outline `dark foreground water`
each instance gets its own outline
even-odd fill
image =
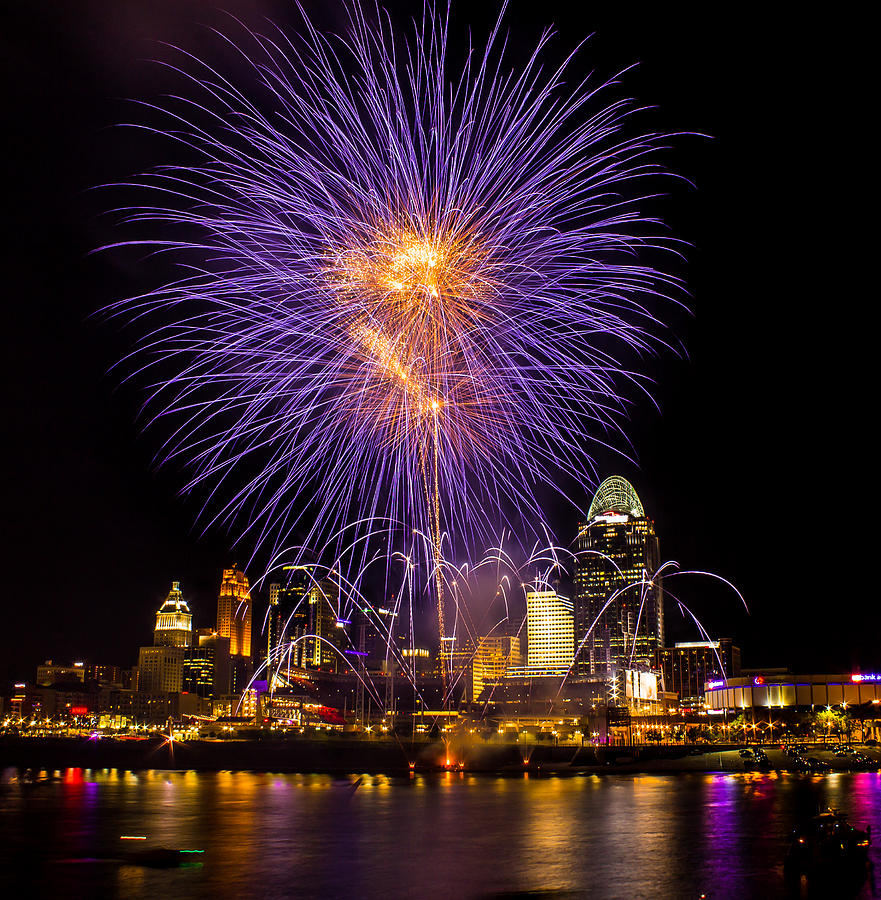
[[[835,774],[817,777],[770,774],[506,778],[452,775],[399,779],[377,776],[339,780],[326,776],[146,771],[138,773],[73,769],[62,773],[62,781],[34,786],[0,785],[0,892],[5,897],[237,898],[241,897],[440,898],[504,897],[529,892],[551,897],[646,898],[768,898],[806,895],[804,884],[794,892],[784,883],[782,865],[789,831],[798,820],[830,805],[847,813],[854,824],[872,824],[875,843],[870,855],[881,873],[881,773]],[[122,835],[147,835],[151,845],[205,850],[191,867],[158,871],[118,862]],[[857,889],[840,886],[812,889],[810,896],[876,896],[872,875]]]

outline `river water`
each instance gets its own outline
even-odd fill
[[[469,776],[457,774],[395,778],[376,776],[338,780],[330,776],[99,770],[68,769],[56,783],[0,786],[0,884],[6,897],[261,898],[303,897],[354,898],[498,898],[527,894],[553,898],[774,898],[794,895],[783,879],[782,863],[790,830],[796,822],[830,805],[848,814],[854,824],[872,824],[876,842],[870,853],[881,875],[881,773],[824,775],[740,774],[613,775],[559,778]],[[158,870],[121,863],[118,857],[124,850],[152,845],[202,850],[185,868]],[[872,875],[861,887],[810,896],[876,896]],[[120,835],[147,836],[147,841],[121,841]]]

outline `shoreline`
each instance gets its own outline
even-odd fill
[[[542,744],[465,744],[434,742],[336,739],[236,740],[172,742],[160,739],[129,740],[125,739],[49,738],[0,738],[0,770],[59,770],[67,768],[214,772],[235,771],[346,775],[400,775],[453,772],[469,774],[575,776],[613,774],[675,774],[698,773],[739,774],[760,772],[740,758],[737,747],[600,747],[557,746]],[[811,748],[805,751],[831,764],[830,772],[881,771],[881,754],[876,747],[861,750],[872,759],[872,767],[857,767],[823,749]],[[767,749],[771,767],[764,772],[798,772],[779,749]]]

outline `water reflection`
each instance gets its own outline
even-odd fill
[[[736,898],[792,896],[782,877],[789,832],[795,823],[831,805],[881,835],[881,777],[875,772],[816,777],[770,774],[560,778],[489,778],[457,773],[396,779],[368,774],[340,780],[325,776],[244,773],[144,772],[64,770],[58,779],[28,789],[6,784],[0,797],[0,861],[24,897],[223,897],[280,897],[499,897],[530,891],[565,897],[691,897]],[[206,851],[192,868],[153,870],[120,863],[120,834],[147,835],[151,844]],[[858,897],[875,896],[871,879],[855,891]],[[799,885],[794,896],[810,896],[808,885]]]

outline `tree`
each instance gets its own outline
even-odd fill
[[[746,722],[743,714],[742,713],[732,720],[729,726],[729,729],[732,739],[738,740],[743,740],[746,727]]]
[[[815,713],[816,728],[822,732],[825,738],[828,738],[833,731],[839,735],[843,733],[847,730],[846,716],[841,711],[830,708],[825,708]]]

